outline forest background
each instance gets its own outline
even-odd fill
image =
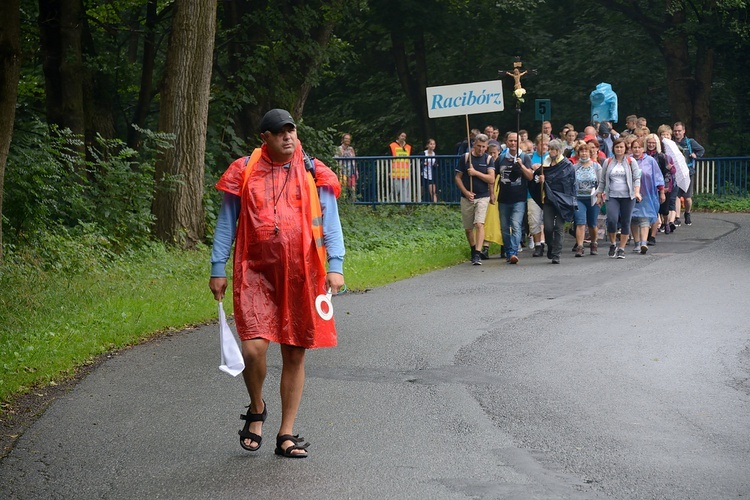
[[[118,243],[153,237],[188,248],[209,239],[219,200],[211,187],[229,163],[258,144],[258,122],[269,107],[288,108],[300,122],[300,135],[309,153],[329,159],[343,132],[351,133],[359,155],[387,154],[387,146],[402,129],[417,152],[431,136],[438,141],[438,153],[451,154],[466,132],[464,117],[430,120],[427,116],[425,87],[504,78],[507,103],[513,103],[511,82],[504,75],[518,55],[535,74],[525,76],[526,101],[521,114],[521,127],[535,132],[532,99],[551,98],[554,130],[569,122],[581,130],[589,118],[589,94],[599,82],[610,82],[619,97],[620,129],[628,113],[647,117],[652,127],[680,120],[711,155],[742,155],[749,136],[750,58],[745,57],[750,46],[746,0],[560,0],[357,0],[353,1],[129,0],[6,0],[0,8],[0,175],[3,247],[33,242],[35,233],[59,226],[69,228],[93,222]],[[516,128],[516,115],[511,104],[503,112],[471,116],[472,128],[494,123],[502,132]]]

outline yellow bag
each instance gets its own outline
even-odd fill
[[[488,206],[485,223],[485,242],[492,242],[501,245],[503,244],[499,214],[499,207],[498,202],[500,190],[500,176],[495,177],[494,192],[496,202]]]

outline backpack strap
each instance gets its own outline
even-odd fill
[[[255,148],[250,156],[246,157],[245,165],[245,169],[243,173],[243,178],[242,189],[240,192],[244,191],[244,189],[248,181],[250,174],[259,160],[262,152],[260,148]]]
[[[316,175],[314,161],[315,158],[312,158],[309,156],[303,151],[303,157],[305,166],[305,170],[311,174],[313,180],[317,179],[316,178]]]

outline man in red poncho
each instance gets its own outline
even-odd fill
[[[212,268],[209,286],[216,300],[222,300],[227,286],[225,267],[236,235],[233,265],[233,296],[236,325],[246,366],[242,374],[251,401],[246,414],[241,416],[246,425],[239,431],[241,447],[254,452],[262,446],[261,429],[267,415],[263,392],[266,369],[266,354],[270,341],[280,344],[283,365],[280,386],[282,415],[275,453],[290,458],[306,458],[309,444],[294,434],[293,427],[301,399],[305,379],[304,364],[306,349],[336,346],[336,331],[329,300],[324,300],[327,293],[336,294],[344,286],[343,269],[344,246],[336,199],[341,194],[337,175],[322,163],[305,155],[297,138],[295,122],[287,111],[273,108],[261,121],[262,147],[249,157],[240,158],[232,163],[215,186],[225,193],[216,227],[211,260]]]

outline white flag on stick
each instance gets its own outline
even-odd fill
[[[672,161],[676,167],[675,180],[677,184],[683,191],[687,191],[690,185],[690,177],[688,167],[684,156],[681,149],[677,146],[675,142],[669,139],[663,139],[662,144],[664,145],[665,153]]]
[[[218,308],[219,314],[220,339],[221,351],[221,364],[219,369],[235,377],[243,371],[245,366],[241,350],[227,322],[222,302],[219,302]]]

